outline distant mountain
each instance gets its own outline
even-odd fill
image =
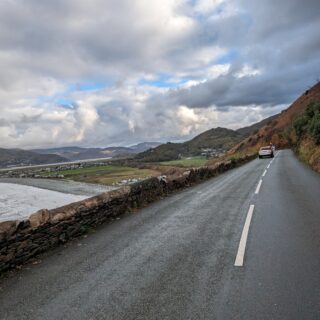
[[[30,151],[23,150],[19,149],[8,149],[0,148],[0,167],[17,166],[24,166],[42,164],[47,164],[67,161],[67,159],[58,155],[52,154],[40,154]]]
[[[155,142],[145,142],[139,144],[128,147],[118,147],[96,148],[88,148],[72,146],[68,147],[64,147],[45,149],[35,149],[31,151],[41,154],[53,154],[61,156],[68,159],[72,161],[81,160],[94,159],[126,156],[138,153],[156,147],[161,143]]]
[[[162,144],[159,142],[143,142],[129,147],[130,149],[135,151],[135,153],[138,153],[146,151],[146,150],[154,148]]]
[[[171,143],[163,144],[155,148],[138,154],[135,158],[138,160],[149,162],[165,161],[178,159],[181,156],[192,156],[199,155],[206,149],[217,150],[215,149],[227,150],[242,140],[244,136],[236,131],[229,129],[217,127],[204,132],[192,139],[183,143]]]

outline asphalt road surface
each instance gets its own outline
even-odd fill
[[[241,167],[225,173],[202,184],[155,203],[135,214],[126,216],[112,224],[100,227],[96,232],[42,256],[39,264],[27,266],[0,280],[0,319],[113,319],[246,319],[320,319],[320,176],[298,161],[290,150],[279,151],[270,165],[270,159],[257,159]]]

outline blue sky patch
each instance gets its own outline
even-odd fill
[[[101,90],[109,86],[109,84],[105,82],[85,82],[83,83],[77,83],[70,86],[68,90],[69,92],[76,91],[96,91]]]
[[[50,96],[40,96],[36,98],[36,104],[50,103],[54,105],[59,105],[65,108],[72,109],[74,108],[74,101],[68,98],[68,96],[70,96],[75,92],[83,92],[96,91],[104,89],[111,84],[104,82],[81,82],[83,83],[78,83],[70,85],[63,91]]]
[[[159,74],[156,79],[152,80],[146,79],[143,78],[138,81],[138,84],[142,86],[150,86],[160,88],[177,88],[184,84],[185,83],[191,79],[182,78],[178,80],[173,78],[171,75],[165,74]]]
[[[66,98],[59,98],[55,100],[56,103],[61,106],[68,109],[74,109],[74,103],[73,101]]]
[[[238,50],[232,49],[225,54],[219,57],[215,62],[217,64],[227,64],[231,63],[237,58],[239,54]]]

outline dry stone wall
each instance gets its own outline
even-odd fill
[[[255,155],[250,155],[236,160],[220,163],[214,166],[188,170],[183,175],[166,177],[151,178],[144,181],[99,195],[88,199],[51,210],[43,209],[31,215],[28,219],[21,221],[8,221],[0,223],[0,274],[5,271],[24,264],[37,255],[59,245],[71,239],[79,236],[88,232],[88,230],[106,222],[111,221],[120,216],[137,208],[144,206],[178,190],[192,185],[247,162],[255,157]]]

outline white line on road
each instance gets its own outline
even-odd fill
[[[249,210],[247,214],[246,220],[244,226],[241,237],[238,249],[237,255],[235,261],[234,266],[239,266],[239,267],[243,266],[245,251],[248,235],[250,225],[254,209],[254,205],[250,205]]]
[[[266,175],[267,171],[268,170],[265,170],[262,176],[263,177]]]
[[[269,165],[268,164],[267,169],[271,168],[270,167],[270,162]]]
[[[260,190],[262,184],[262,180],[261,178],[256,188],[255,193],[256,194],[258,194]]]

